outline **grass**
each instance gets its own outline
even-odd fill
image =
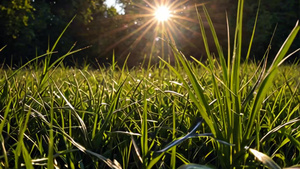
[[[297,24],[271,63],[267,63],[268,51],[261,62],[255,63],[247,60],[242,63],[242,18],[243,1],[241,0],[238,6],[236,27],[232,44],[228,45],[228,54],[224,54],[213,25],[205,6],[202,8],[204,16],[197,15],[208,59],[208,66],[198,61],[191,62],[171,44],[177,64],[172,65],[161,59],[158,65],[150,66],[146,69],[137,68],[128,70],[126,66],[118,67],[114,59],[110,67],[93,70],[87,68],[81,69],[68,68],[62,64],[62,60],[73,53],[81,50],[73,50],[73,48],[54,63],[50,63],[51,56],[55,50],[56,43],[47,53],[32,60],[17,70],[0,69],[0,139],[1,143],[0,168],[138,168],[201,168],[278,168],[299,165],[300,157],[299,103],[300,97],[300,73],[298,64],[286,65],[282,64],[289,56],[287,52],[300,28]],[[204,18],[208,22],[217,50],[217,55],[211,54],[206,38],[207,33],[203,23]],[[246,58],[249,58],[255,31],[255,24],[252,33]],[[40,69],[34,64],[36,60],[45,58]]]
[[[184,136],[195,126],[201,116],[196,104],[192,99],[193,89],[185,87],[178,75],[165,68],[154,67],[148,70],[139,69],[127,71],[121,71],[116,67],[114,72],[112,68],[86,71],[66,68],[57,68],[53,74],[47,80],[47,85],[37,91],[42,71],[24,70],[7,81],[7,76],[2,76],[1,101],[1,131],[2,153],[0,157],[2,167],[13,168],[19,168],[25,165],[32,165],[36,168],[45,168],[47,164],[61,167],[75,168],[79,166],[86,168],[103,168],[115,165],[125,168],[147,168],[150,164],[155,168],[163,167],[168,168],[177,167],[182,164],[195,163],[205,165],[212,165],[222,168],[222,162],[218,156],[222,147],[227,148],[233,148],[231,141],[213,134],[207,123],[203,121],[195,131],[190,133],[192,139],[185,138],[170,148],[164,150],[172,141]],[[252,129],[252,140],[248,146],[269,155],[277,163],[281,166],[289,166],[298,164],[299,160],[299,120],[299,72],[296,65],[292,66],[288,65],[279,68],[279,73],[260,108],[260,115]],[[222,116],[218,114],[218,101],[215,100],[213,78],[207,70],[194,63],[190,63],[194,72],[201,76],[198,81],[205,89],[203,95],[207,101],[213,117],[219,120],[219,132],[224,131]],[[261,166],[244,148],[237,167],[246,166]],[[257,69],[256,64],[241,65],[248,68],[242,79],[250,79],[254,76],[249,85],[254,85],[259,76],[253,71]],[[188,76],[182,70],[180,75],[187,82]],[[218,77],[222,75],[220,69],[215,69]],[[252,91],[248,86],[244,93]],[[256,143],[256,136],[259,140],[259,149]],[[259,136],[255,135],[259,126]],[[243,119],[244,126],[248,119]]]

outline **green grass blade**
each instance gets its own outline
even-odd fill
[[[172,148],[181,143],[187,139],[190,138],[191,135],[195,133],[196,129],[201,125],[202,121],[202,120],[198,122],[197,123],[194,127],[189,133],[182,137],[175,140],[170,143],[164,148],[161,150],[157,151],[157,153],[160,153],[165,152]],[[207,136],[207,134],[203,134],[203,136]],[[200,136],[199,134],[198,136]]]
[[[256,29],[257,22],[259,13],[260,6],[261,0],[259,0],[258,7],[255,19],[254,24],[252,31],[252,33],[249,44],[248,51],[246,56],[246,60],[245,61],[247,66],[248,61],[251,51],[254,37]]]
[[[28,152],[25,146],[23,140],[20,144],[22,145],[22,151],[23,161],[24,159],[26,169],[34,169],[34,168],[32,164],[32,160],[29,153]]]
[[[54,169],[54,161],[53,157],[54,151],[54,144],[53,127],[54,111],[53,109],[54,105],[53,90],[53,86],[51,86],[51,91],[50,89],[51,93],[50,93],[52,100],[51,98],[50,113],[50,121],[49,138],[48,153],[48,157],[47,168],[50,169]]]
[[[249,151],[260,161],[266,166],[267,166],[272,169],[281,169],[281,167],[276,163],[268,156],[254,149],[251,149],[250,147]]]
[[[165,154],[166,153],[162,153],[160,154],[152,160],[150,161],[147,167],[147,169],[149,169],[153,168],[154,165],[158,162],[159,162],[159,161]]]
[[[223,51],[222,52],[222,48],[219,42],[219,37],[218,39],[217,34],[213,25],[213,23],[207,10],[205,6],[206,5],[203,5],[203,9],[207,20],[210,27],[211,32],[214,40],[215,45],[217,49],[218,55],[221,63],[223,75],[224,76],[224,80],[227,84],[228,80],[228,77],[226,64]],[[204,29],[203,27],[201,30]]]
[[[263,142],[267,137],[273,133],[277,132],[277,131],[286,126],[295,124],[296,123],[300,121],[300,118],[296,118],[294,119],[293,119],[283,124],[278,126],[271,130],[261,138],[260,142]]]
[[[31,159],[29,154],[25,146],[24,147],[24,142],[23,140],[29,119],[31,112],[30,108],[29,110],[26,114],[25,119],[22,120],[21,123],[19,127],[20,128],[18,141],[17,146],[15,150],[15,168],[19,168],[20,163],[19,158],[21,156],[21,152],[25,161],[26,167],[28,166],[30,168],[34,168],[32,167],[31,166]],[[30,159],[29,163],[28,165],[28,161],[25,160],[29,160]]]
[[[75,19],[76,15],[75,15],[67,25],[61,33],[57,39],[52,47],[50,52],[53,52],[55,49],[58,43],[62,37],[64,33],[65,33],[67,29],[73,21]]]
[[[194,103],[197,107],[199,111],[200,115],[205,121],[214,135],[216,135],[216,131],[212,121],[210,117],[211,115],[209,106],[206,97],[205,99],[204,90],[202,86],[201,86],[196,77],[196,76],[192,70],[191,66],[183,54],[178,52],[173,45],[173,49],[175,56],[179,61],[182,65],[183,69],[187,75],[192,85],[192,91],[188,83],[180,74],[175,68],[168,63],[162,59],[161,59],[177,76],[183,83],[186,88],[188,91],[190,96]]]
[[[79,123],[81,127],[80,127],[84,136],[85,140],[88,140],[88,135],[87,128],[84,121],[83,120],[78,114],[74,107],[73,106],[64,95],[58,87],[54,81],[53,82],[54,85],[58,91],[60,95],[67,104],[72,111],[72,114],[75,118],[76,116],[76,119]]]
[[[3,119],[1,119],[0,128],[0,141],[2,146],[2,150],[5,162],[4,161],[4,166],[5,168],[9,168],[8,157],[7,150],[6,152],[5,145],[5,141],[2,134],[3,130],[4,127],[6,122],[7,122],[7,117],[10,110],[10,108],[13,98],[11,98],[6,106],[6,110],[5,108]]]
[[[199,13],[197,8],[196,7],[197,17],[199,21],[200,28],[203,41],[207,57],[208,57],[211,62],[211,55],[209,47],[207,38],[203,22],[202,17],[200,15],[200,13]],[[212,65],[211,63],[210,65]]]
[[[7,46],[6,44],[5,46],[3,46],[0,50],[0,52]]]
[[[247,130],[244,135],[247,140],[250,136],[252,131],[252,128],[254,124],[254,120],[257,115],[263,101],[272,84],[272,80],[273,80],[276,74],[278,65],[284,57],[284,56],[290,47],[298,32],[300,28],[300,26],[298,26],[298,22],[297,21],[296,25],[289,35],[279,51],[276,57],[268,71],[267,74],[262,80],[261,86],[259,88],[256,96],[251,109],[252,109],[250,115],[246,128]]]
[[[106,118],[105,116],[105,120],[100,130],[100,132],[101,136],[104,132],[106,130],[110,128],[109,126],[111,121],[112,116],[116,109],[120,98],[123,86],[126,81],[126,79],[125,79],[122,84],[121,84],[116,92],[115,96],[112,103],[111,104],[111,105],[108,112],[107,113]]]
[[[272,69],[274,66],[278,66],[278,65],[284,58],[289,49],[297,35],[300,29],[299,22],[300,21],[297,21],[295,26],[283,44],[279,50],[271,66]]]
[[[147,154],[148,154],[148,124],[147,120],[148,112],[147,101],[146,94],[144,94],[144,105],[142,118],[141,131],[141,147],[143,163],[144,168],[146,168],[148,164]]]
[[[172,111],[172,116],[173,120],[172,121],[173,125],[172,128],[173,126],[172,131],[172,139],[175,139],[176,137],[176,101],[173,102]],[[171,158],[170,167],[173,169],[177,168],[176,167],[176,147],[175,145],[172,149],[171,156]]]

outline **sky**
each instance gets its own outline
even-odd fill
[[[124,11],[119,3],[116,3],[116,0],[105,0],[104,4],[105,3],[108,7],[114,6],[116,9],[118,13],[123,14],[124,14]]]

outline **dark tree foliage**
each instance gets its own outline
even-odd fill
[[[64,35],[55,49],[58,53],[54,55],[54,59],[64,54],[77,42],[77,48],[80,48],[97,44],[95,41],[96,37],[105,32],[102,31],[115,25],[111,22],[106,21],[112,16],[117,15],[116,9],[112,8],[107,9],[102,0],[69,0],[65,1],[47,0],[29,1],[31,0],[2,0],[0,3],[0,22],[1,26],[0,39],[0,48],[6,45],[5,49],[0,53],[1,57],[1,61],[10,64],[10,63],[18,65],[39,55],[46,53],[47,49],[52,46],[61,33],[74,16],[77,16]],[[80,63],[85,58],[93,56],[96,57],[95,53],[89,47],[86,51],[73,57]],[[94,29],[90,28],[94,26]]]
[[[273,58],[285,40],[296,23],[296,21],[300,19],[300,5],[299,0],[291,0],[287,1],[275,0],[261,0],[261,2],[257,27],[257,31],[254,40],[254,47],[252,51],[253,58],[259,59],[263,56],[267,49],[273,34],[275,35],[271,43],[271,48],[269,57]],[[257,0],[250,0],[245,2],[245,12],[245,16],[246,38],[249,38],[250,33],[252,29],[254,22],[255,14],[258,7],[258,3]],[[300,39],[298,35],[293,44],[290,51],[292,51],[300,47]],[[298,56],[296,55],[298,54],[294,55],[294,59]]]

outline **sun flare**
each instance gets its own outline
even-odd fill
[[[169,9],[167,9],[169,8],[165,6],[161,6],[157,8],[155,12],[155,16],[157,20],[162,22],[166,21],[171,17],[171,13]]]
[[[126,52],[131,51],[140,45],[143,46],[142,51],[149,51],[151,57],[153,55],[158,55],[163,58],[171,53],[168,44],[166,47],[166,41],[170,42],[177,45],[184,44],[182,45],[190,44],[194,47],[190,40],[190,36],[202,36],[194,29],[198,29],[194,26],[190,27],[191,24],[198,24],[197,15],[195,12],[195,7],[199,7],[203,5],[203,3],[195,4],[191,6],[189,0],[154,0],[150,1],[148,0],[144,0],[137,3],[133,3],[127,7],[130,12],[134,12],[123,15],[124,19],[129,22],[123,25],[123,26],[113,30],[105,35],[106,36],[126,30],[128,30],[129,33],[124,36],[121,36],[119,40],[114,43],[107,48],[106,51],[107,52],[113,49],[122,43],[126,42],[131,39],[133,41],[128,49],[121,54],[123,58],[126,56]]]

